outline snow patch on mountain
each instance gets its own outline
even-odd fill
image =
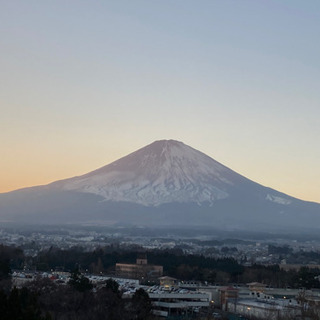
[[[288,199],[283,198],[278,196],[267,194],[266,199],[267,200],[283,205],[288,205],[292,203],[292,201]]]

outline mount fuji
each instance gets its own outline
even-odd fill
[[[320,204],[300,200],[256,183],[233,171],[203,153],[177,141],[171,140],[160,140],[153,143],[101,168],[81,176],[54,182],[48,185],[22,189],[0,195],[0,221],[45,224],[77,223],[99,225],[127,225],[150,226],[209,227],[230,230],[259,230],[263,231],[274,230],[314,230],[320,228]]]

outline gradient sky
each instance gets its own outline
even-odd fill
[[[117,0],[71,0],[65,1],[1,0],[0,5],[0,149],[0,192],[41,184],[86,173],[111,162],[156,140],[175,139],[194,147],[241,174],[257,182],[302,199],[320,202],[320,0],[314,0]]]

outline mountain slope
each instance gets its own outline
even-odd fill
[[[92,172],[81,176],[55,182],[48,185],[20,190],[0,195],[0,220],[57,223],[65,222],[104,223],[118,223],[146,225],[169,225],[210,226],[218,228],[234,228],[243,229],[255,227],[263,229],[282,228],[315,228],[320,220],[320,205],[299,200],[269,188],[264,187],[236,173],[204,154],[180,142],[172,140],[157,141],[110,164]]]

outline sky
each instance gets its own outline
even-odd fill
[[[112,162],[156,140],[175,139],[203,152],[237,172],[258,183],[304,200],[320,202],[320,2],[316,0],[79,0],[43,0],[0,0],[0,192],[49,183],[53,181],[84,174]]]

